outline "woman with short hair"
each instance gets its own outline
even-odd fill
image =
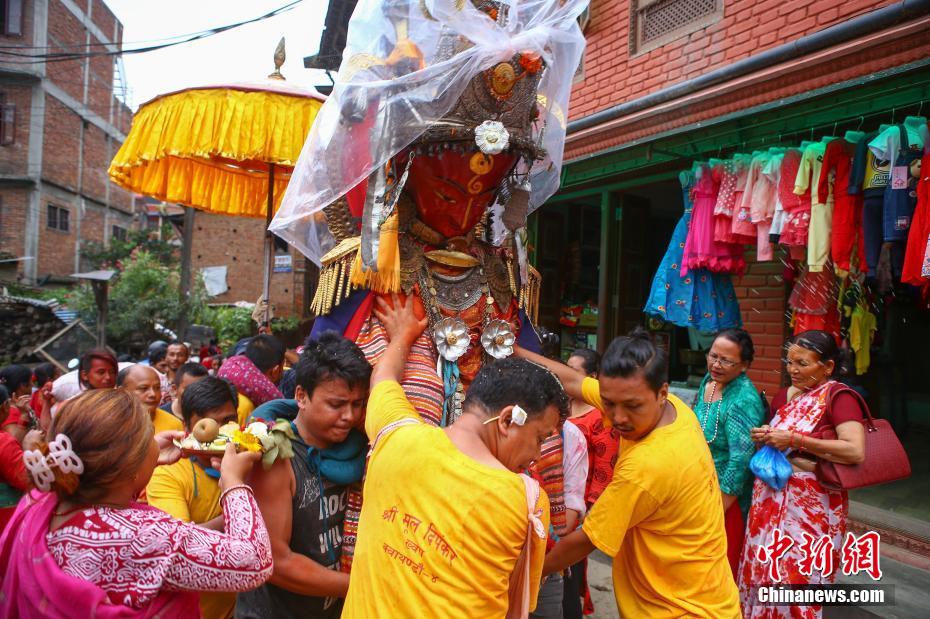
[[[754,347],[750,335],[742,328],[725,329],[717,334],[707,354],[707,373],[700,386],[694,410],[711,453],[719,482],[725,514],[729,562],[735,578],[738,569],[745,530],[744,522],[750,506],[754,479],[749,468],[749,462],[755,452],[755,445],[750,437],[750,430],[764,422],[765,410],[761,396],[746,373],[754,357]]]

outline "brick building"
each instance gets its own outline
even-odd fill
[[[226,267],[227,292],[210,298],[210,303],[235,303],[241,301],[253,303],[262,295],[264,255],[262,240],[265,228],[265,220],[213,214],[201,211],[195,211],[191,262],[194,273],[212,267]],[[301,319],[308,318],[307,312],[316,284],[318,271],[315,265],[283,241],[276,241],[276,263],[271,276],[270,298],[278,318],[291,316]]]
[[[536,264],[544,276],[540,324],[562,334],[563,352],[577,344],[604,346],[614,337],[639,324],[648,324],[669,348],[673,381],[705,372],[695,332],[647,321],[642,313],[654,274],[684,208],[678,175],[696,162],[788,146],[854,131],[869,132],[928,114],[930,97],[930,1],[793,0],[594,0],[584,20],[588,45],[572,96],[561,189],[532,219]],[[914,462],[915,471],[930,464],[921,440],[930,432],[930,392],[925,378],[930,372],[925,343],[930,341],[930,320],[909,297],[881,302],[871,370],[856,379],[867,393],[872,411],[893,421]],[[758,262],[753,248],[748,250],[746,275],[733,278],[743,319],[756,344],[756,359],[748,375],[771,396],[782,384],[782,344],[791,331],[784,253],[777,249],[774,261]],[[912,480],[852,493],[854,518],[905,533],[913,547],[930,553],[930,500],[924,480]],[[571,304],[586,305],[598,318],[571,328],[559,324],[560,313]]]
[[[0,55],[0,99],[2,107],[2,137],[0,141],[0,255],[20,259],[18,277],[28,283],[61,279],[81,269],[79,250],[83,241],[105,242],[113,235],[119,235],[135,224],[133,196],[109,181],[106,166],[123,141],[131,121],[131,111],[115,94],[114,82],[119,83],[118,61],[123,27],[102,0],[7,0],[0,4],[3,10],[0,43],[5,49],[22,47],[25,54],[76,52],[79,58],[50,62],[35,62],[9,53]],[[97,54],[84,55],[88,48]]]

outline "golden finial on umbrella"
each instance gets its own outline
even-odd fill
[[[267,76],[271,79],[286,80],[280,70],[284,63],[286,58],[285,49],[285,38],[282,36],[275,50],[274,57],[274,61],[275,71]]]

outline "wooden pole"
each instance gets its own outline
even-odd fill
[[[104,348],[106,345],[106,326],[108,314],[108,281],[92,281],[91,284],[94,294],[97,311],[96,330],[97,348]]]
[[[264,324],[269,323],[269,315],[271,306],[270,297],[270,287],[273,264],[274,252],[274,238],[272,234],[268,229],[272,220],[274,212],[274,188],[275,164],[271,163],[269,169],[269,177],[266,214],[266,224],[264,246],[264,261],[263,294],[266,304],[264,314]]]

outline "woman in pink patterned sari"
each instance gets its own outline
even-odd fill
[[[259,453],[238,453],[228,446],[220,467],[221,502],[226,532],[215,531],[177,520],[157,509],[134,501],[148,482],[157,463],[176,461],[181,453],[172,443],[171,431],[154,438],[150,417],[133,396],[121,390],[88,390],[66,402],[53,421],[49,433],[55,439],[22,456],[37,489],[24,496],[0,539],[0,617],[7,619],[42,617],[57,619],[92,617],[100,619],[140,619],[146,617],[199,618],[198,591],[245,591],[259,586],[271,575],[272,559],[269,537],[251,490],[243,483]]]
[[[824,331],[806,331],[789,340],[785,363],[792,385],[778,393],[773,400],[774,415],[769,424],[750,430],[756,444],[769,445],[785,452],[792,467],[792,475],[782,490],[776,490],[758,478],[755,482],[752,504],[747,523],[746,540],[739,570],[741,604],[744,617],[756,619],[820,619],[822,610],[821,606],[762,606],[756,595],[756,587],[773,584],[828,584],[834,581],[846,528],[848,501],[847,492],[830,490],[821,484],[814,472],[818,457],[837,463],[857,464],[864,459],[864,429],[860,421],[865,417],[856,399],[831,377],[836,367],[837,347],[833,337]],[[837,439],[827,440],[818,438],[826,428],[835,428]]]

